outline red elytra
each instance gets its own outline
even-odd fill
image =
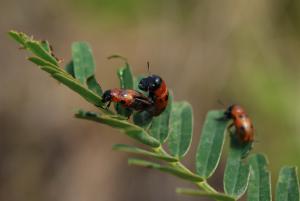
[[[108,102],[107,108],[108,107],[109,107],[111,103],[111,102],[120,103],[122,107],[127,108],[129,108],[138,111],[143,111],[153,105],[153,103],[151,99],[139,92],[134,90],[129,89],[125,89],[116,88],[105,91],[102,96],[102,102],[104,103]]]
[[[253,124],[251,120],[248,116],[246,112],[241,106],[237,105],[231,105],[225,112],[225,116],[233,120],[233,122],[229,127],[229,128],[233,126],[235,127],[236,131],[237,137],[240,143],[252,143],[254,140],[254,129]]]

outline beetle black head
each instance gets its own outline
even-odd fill
[[[152,92],[154,91],[160,87],[162,83],[162,81],[161,77],[160,77],[156,75],[151,75],[147,77],[140,80],[140,81],[138,86],[140,90]]]
[[[104,92],[102,96],[102,102],[105,103],[111,101],[112,97],[111,94],[111,90],[108,90]]]
[[[232,118],[232,110],[235,105],[230,105],[224,113],[225,117],[228,118]]]

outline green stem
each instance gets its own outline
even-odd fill
[[[202,181],[204,182],[195,182],[196,186],[201,189],[207,192],[214,193],[218,193],[213,187],[208,184],[206,180]],[[174,167],[176,167],[181,170],[187,173],[194,174],[196,173],[194,173],[185,166],[179,161],[177,162],[168,162],[168,164]],[[152,150],[155,152],[165,156],[169,156],[170,158],[170,156],[161,146]]]
[[[206,180],[205,181],[197,183],[196,184],[198,187],[208,192],[214,193],[218,193],[213,187],[208,184]]]

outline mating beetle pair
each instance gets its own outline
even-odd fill
[[[102,97],[102,103],[108,103],[107,107],[109,107],[112,102],[120,103],[123,107],[132,109],[138,111],[146,111],[153,116],[158,116],[164,111],[167,106],[168,102],[168,90],[165,81],[160,77],[156,75],[151,75],[147,77],[142,79],[141,80],[138,86],[140,90],[148,92],[148,96],[145,95],[135,90],[129,89],[123,89],[117,88],[105,91]]]

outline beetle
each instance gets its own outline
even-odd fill
[[[237,140],[242,144],[252,143],[254,140],[254,129],[253,124],[251,120],[244,109],[241,106],[237,105],[230,105],[224,113],[225,118],[234,120],[233,121],[233,122],[229,127],[229,129],[233,127],[234,126],[236,130]]]
[[[108,108],[110,106],[111,102],[120,103],[122,107],[127,108],[129,108],[138,111],[143,111],[147,109],[153,105],[153,101],[149,98],[141,93],[137,91],[129,89],[125,89],[115,88],[113,89],[107,90],[103,93],[102,98],[102,103],[108,103],[106,107]]]
[[[146,92],[149,92],[148,96],[153,102],[153,107],[151,107],[147,110],[154,116],[157,116],[161,114],[166,108],[168,104],[169,93],[168,90],[166,83],[160,76],[156,75],[149,75],[149,76],[142,79],[140,81],[138,85],[139,89]]]

